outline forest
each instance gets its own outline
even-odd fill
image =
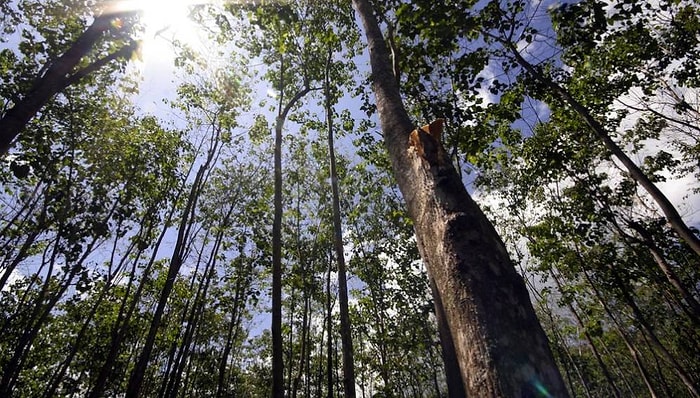
[[[0,0],[0,397],[184,397],[365,397],[700,397],[700,25],[700,2],[694,0],[153,0]]]

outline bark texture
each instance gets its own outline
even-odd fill
[[[550,350],[546,336],[537,319],[523,280],[517,273],[496,231],[469,195],[439,142],[430,134],[419,134],[421,148],[409,146],[409,135],[415,128],[402,103],[385,42],[368,0],[352,0],[363,24],[368,42],[378,113],[396,179],[407,204],[409,215],[413,219],[420,253],[435,284],[435,293],[443,307],[435,310],[445,315],[440,330],[448,331],[453,343],[466,395],[476,397],[533,397],[540,396],[569,397]]]

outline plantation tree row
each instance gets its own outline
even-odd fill
[[[137,71],[147,22],[138,9],[114,8],[112,2],[68,0],[3,0],[0,45],[0,151],[4,151],[0,177],[0,397],[158,397],[229,396],[318,397],[609,396],[700,397],[700,241],[695,228],[698,184],[700,4],[693,1],[582,1],[569,3],[510,1],[306,1],[203,3],[189,6],[189,14],[209,42],[194,49],[182,38],[173,41],[175,93],[150,114],[135,103],[141,84]]]

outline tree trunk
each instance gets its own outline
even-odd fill
[[[103,364],[97,372],[97,377],[93,383],[92,388],[86,396],[90,398],[99,398],[103,396],[109,379],[111,375],[124,339],[129,329],[128,325],[131,320],[139,302],[141,301],[142,293],[146,286],[146,282],[156,261],[157,255],[168,229],[163,227],[153,247],[150,258],[141,273],[141,281],[132,294],[131,290],[135,283],[139,261],[146,249],[139,249],[133,257],[129,280],[126,286],[126,292],[121,301],[117,317],[111,330],[109,348]],[[181,185],[183,188],[178,190],[178,194],[172,203],[164,220],[164,225],[169,225],[172,221],[185,185]],[[148,236],[156,225],[150,225],[147,232],[142,236]]]
[[[229,357],[234,343],[238,336],[238,329],[240,325],[240,318],[244,307],[245,309],[244,296],[244,291],[248,288],[243,286],[244,282],[242,281],[243,277],[236,278],[236,285],[234,299],[234,306],[231,312],[231,319],[228,327],[224,350],[219,361],[218,368],[216,398],[222,398],[227,395],[228,388],[225,384],[227,373],[227,366],[229,361]]]
[[[651,381],[648,371],[642,362],[636,346],[633,341],[631,341],[627,334],[626,329],[613,315],[612,309],[607,305],[606,301],[589,274],[587,270],[583,267],[583,275],[594,293],[596,298],[603,308],[605,312],[612,321],[618,334],[619,334],[628,349],[635,364],[652,398],[656,398],[658,395]],[[584,260],[579,256],[579,260],[582,261]]]
[[[356,398],[352,338],[349,311],[346,266],[342,236],[342,225],[339,200],[338,177],[336,167],[334,140],[333,108],[331,104],[330,79],[330,62],[333,51],[329,51],[328,61],[326,65],[325,88],[325,100],[328,135],[329,158],[331,182],[334,237],[334,243],[337,265],[338,288],[340,312],[340,332],[342,348],[342,356],[343,378],[344,397]]]
[[[143,349],[131,373],[126,391],[126,398],[138,398],[140,393],[147,368],[166,306],[183,262],[190,233],[191,225],[194,221],[195,211],[201,190],[207,178],[207,174],[215,158],[219,148],[219,129],[213,138],[205,161],[199,168],[191,188],[179,226],[175,245],[171,258],[165,283],[159,297],[158,303],[152,319]]]
[[[396,179],[407,204],[408,212],[414,223],[419,250],[429,273],[435,282],[445,315],[444,326],[452,337],[465,390],[468,396],[511,397],[534,396],[547,394],[558,397],[569,397],[553,358],[546,336],[537,319],[523,280],[517,273],[496,231],[469,195],[439,141],[425,132],[410,133],[415,127],[403,105],[382,34],[369,2],[365,0],[352,0],[364,26],[368,42],[378,113]],[[409,147],[409,135],[414,135],[414,148]]]
[[[429,280],[435,306],[435,313],[440,339],[442,359],[445,366],[445,373],[449,396],[456,398],[466,396],[460,370],[459,363],[452,336],[447,326],[446,315],[444,311],[444,307],[442,302],[436,285],[434,280],[431,276]]]
[[[696,326],[700,326],[700,302],[694,296],[676,273],[671,265],[665,259],[661,249],[656,244],[650,232],[645,229],[644,226],[634,222],[627,222],[628,226],[636,231],[641,237],[642,243],[647,247],[659,269],[663,272],[667,280],[677,291],[685,302],[685,306],[682,306],[682,309]]]
[[[700,397],[700,388],[698,388],[697,382],[691,374],[678,360],[675,355],[668,350],[657,336],[651,324],[647,321],[645,316],[640,309],[629,291],[623,281],[623,277],[615,270],[613,270],[613,276],[623,300],[631,309],[634,316],[634,319],[651,341],[651,346],[655,347],[676,373],[693,397]]]
[[[332,314],[331,291],[331,263],[329,259],[327,272],[326,285],[326,320],[327,336],[326,347],[327,351],[326,364],[326,398],[333,398],[333,352],[332,329]]]
[[[307,367],[308,361],[307,359],[308,355],[309,336],[310,326],[309,322],[310,318],[310,305],[311,299],[309,291],[309,286],[305,284],[303,296],[304,307],[302,317],[301,344],[299,358],[299,366],[291,387],[291,394],[292,398],[297,398],[298,391],[300,387],[301,380],[304,375],[308,376],[309,368]]]
[[[283,211],[282,202],[282,135],[284,123],[291,108],[312,89],[307,86],[298,91],[284,106],[285,72],[285,61],[282,56],[280,69],[279,96],[278,112],[275,125],[274,163],[274,212],[272,234],[272,285],[271,298],[272,314],[271,319],[272,357],[272,398],[284,398],[284,360],[282,328],[282,262],[281,258],[282,238],[282,215]]]
[[[567,306],[571,314],[572,314],[578,325],[583,331],[586,340],[602,372],[605,379],[612,390],[612,395],[616,397],[621,397],[621,393],[615,382],[613,377],[607,366],[603,360],[596,345],[583,320],[574,306],[575,303],[580,306],[577,299],[574,297],[573,302],[567,301]],[[550,274],[560,292],[564,291],[562,284],[558,275],[552,270]]]
[[[282,323],[282,274],[281,257],[282,201],[282,185],[281,152],[283,119],[278,116],[275,129],[274,162],[274,215],[272,233],[272,285],[271,298],[272,304],[271,327],[272,349],[272,398],[284,398],[284,375]]]

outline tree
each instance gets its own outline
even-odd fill
[[[568,396],[548,345],[547,339],[537,320],[522,278],[517,274],[503,244],[492,226],[469,196],[437,139],[424,132],[418,132],[418,142],[413,149],[409,147],[409,136],[416,127],[405,111],[392,70],[387,48],[373,11],[368,1],[352,1],[364,26],[369,48],[373,87],[376,97],[377,108],[396,179],[406,201],[409,213],[414,223],[419,248],[429,273],[435,282],[436,302],[443,305],[435,311],[445,313],[444,330],[450,335],[441,335],[442,341],[452,338],[465,391],[469,395],[509,396],[533,395],[542,388],[553,396]],[[420,145],[425,156],[416,155]]]
[[[25,397],[138,395],[146,397],[219,396],[352,396],[406,396],[459,396],[565,396],[564,384],[574,396],[697,396],[700,350],[697,255],[672,229],[639,184],[629,176],[578,113],[536,74],[573,96],[654,183],[698,173],[697,146],[697,7],[690,1],[637,2],[588,0],[556,7],[517,1],[409,1],[354,2],[363,11],[374,76],[366,82],[355,68],[360,30],[348,2],[329,1],[189,5],[189,11],[216,45],[195,50],[172,38],[183,79],[168,110],[154,117],[130,105],[137,81],[115,73],[124,63],[113,61],[54,94],[26,125],[0,174],[0,381],[4,395]],[[81,0],[0,0],[2,40],[10,49],[0,51],[0,93],[8,110],[29,91],[45,65],[68,51],[91,23],[89,4]],[[131,28],[115,20],[75,68],[80,69],[129,44]],[[527,287],[551,340],[552,354],[528,302]],[[419,130],[416,126],[443,117],[448,127],[441,138],[439,120]],[[278,316],[272,331],[266,330],[272,303]],[[475,181],[475,198],[485,217],[463,187]],[[345,107],[350,96],[365,101],[362,107]],[[382,131],[368,118],[379,108]],[[77,7],[70,18],[57,18],[65,7]],[[376,91],[377,107],[369,101],[369,81]],[[262,293],[275,285],[275,300]],[[519,63],[511,43],[526,63]]]
[[[51,98],[69,86],[109,64],[121,59],[129,60],[138,47],[138,43],[128,37],[130,22],[135,16],[135,12],[123,12],[117,13],[107,12],[95,16],[93,23],[81,34],[74,41],[59,57],[51,53],[59,49],[49,49],[50,53],[48,60],[41,68],[33,79],[28,89],[20,98],[18,93],[14,93],[13,105],[0,117],[0,155],[6,154],[12,143],[29,122]],[[105,55],[100,54],[98,45],[104,45],[104,36],[112,36],[110,45],[116,43],[120,47],[115,51],[109,52]],[[99,56],[85,65],[85,57],[92,52],[97,52]]]
[[[331,181],[333,230],[333,243],[335,251],[335,258],[337,263],[339,312],[340,318],[340,331],[342,346],[343,374],[343,388],[345,397],[354,398],[356,394],[355,389],[355,367],[353,358],[354,354],[349,309],[349,299],[347,281],[347,270],[342,233],[342,218],[340,205],[339,180],[334,143],[335,126],[334,119],[335,110],[333,106],[337,99],[341,78],[339,74],[344,71],[342,67],[333,61],[334,54],[342,48],[339,38],[342,34],[346,37],[345,46],[352,48],[351,33],[346,31],[336,33],[331,30],[332,26],[328,26],[329,33],[326,39],[327,45],[327,56],[324,73],[324,104],[326,116],[326,127],[328,135],[329,172]],[[340,28],[347,28],[349,21],[343,21],[345,25]],[[331,87],[334,80],[337,87]],[[342,15],[343,9],[338,10]]]
[[[224,81],[222,85],[227,100],[221,100],[211,106],[213,109],[206,108],[208,104],[203,101],[204,93],[198,91],[187,85],[183,88],[183,92],[197,96],[192,99],[194,109],[201,107],[202,112],[206,117],[208,137],[204,139],[206,147],[206,154],[202,164],[198,168],[185,201],[177,232],[177,239],[169,263],[166,280],[159,297],[158,303],[152,318],[147,337],[137,362],[131,373],[126,393],[126,397],[139,397],[143,381],[155,342],[159,327],[165,312],[169,296],[186,257],[192,232],[192,225],[196,215],[201,192],[205,186],[219,156],[225,137],[230,136],[230,131],[235,125],[235,119],[237,110],[245,101],[244,91],[237,85]],[[209,86],[205,86],[202,91],[210,90],[215,91],[214,96],[218,93]]]

